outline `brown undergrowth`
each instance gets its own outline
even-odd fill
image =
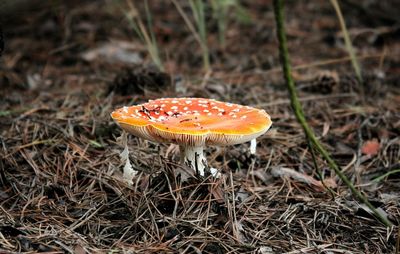
[[[274,37],[272,8],[260,3],[246,5],[256,20],[266,20],[250,26],[234,23],[228,32],[225,52],[211,47],[211,63],[214,71],[205,75],[201,71],[201,53],[191,41],[190,34],[177,24],[182,21],[177,11],[163,12],[161,6],[173,9],[172,5],[149,3],[157,18],[154,23],[164,51],[175,52],[166,63],[169,74],[160,74],[152,68],[144,67],[147,59],[138,65],[110,62],[103,57],[90,61],[82,60],[80,54],[114,38],[133,42],[133,49],[144,57],[147,53],[138,40],[129,37],[130,31],[121,24],[120,8],[112,6],[99,12],[99,3],[86,3],[78,7],[61,8],[54,12],[44,10],[33,15],[28,22],[4,28],[7,40],[0,70],[0,253],[119,253],[344,253],[395,253],[400,213],[400,180],[398,170],[400,166],[400,103],[398,59],[388,52],[400,52],[399,44],[386,20],[381,23],[387,27],[373,30],[386,41],[385,48],[373,44],[361,45],[369,35],[362,31],[349,31],[357,34],[355,45],[374,57],[360,57],[364,70],[364,90],[351,73],[349,61],[340,57],[346,54],[330,40],[341,40],[341,35],[332,33],[336,14],[321,12],[319,22],[309,18],[300,20],[295,14],[289,18],[288,33],[292,38],[289,50],[293,51],[294,76],[307,118],[320,140],[354,183],[396,226],[387,229],[373,218],[368,209],[357,202],[321,158],[317,157],[316,163],[326,182],[334,191],[333,196],[325,190],[316,172],[311,155],[301,129],[290,109],[290,103],[279,72],[277,45]],[[168,144],[155,144],[131,136],[128,141],[131,163],[140,172],[130,187],[121,178],[122,163],[118,154],[124,149],[117,140],[122,131],[110,118],[109,113],[118,106],[138,103],[161,96],[190,96],[207,97],[264,108],[271,115],[274,122],[271,130],[259,139],[257,156],[249,155],[247,144],[224,148],[208,147],[207,154],[209,164],[223,171],[221,179],[194,178],[183,184],[175,172],[179,161],[176,147]],[[291,3],[291,10],[309,12],[316,6]],[[373,153],[364,152],[363,146],[369,142],[379,143]],[[330,6],[316,0],[319,10],[329,10]],[[297,52],[299,41],[311,47]],[[354,18],[353,27],[362,26],[364,21]],[[257,54],[254,44],[268,55]],[[210,33],[210,46],[217,36]],[[321,60],[327,58],[336,60],[328,63]]]

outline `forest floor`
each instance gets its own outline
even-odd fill
[[[394,225],[387,228],[371,215],[370,210],[358,201],[317,153],[315,162],[301,128],[294,117],[280,67],[272,1],[243,1],[242,6],[245,11],[238,16],[233,12],[228,17],[225,46],[219,44],[216,20],[207,12],[206,18],[212,70],[203,71],[201,48],[171,1],[151,0],[149,6],[165,72],[161,73],[153,65],[145,47],[125,18],[129,10],[125,1],[70,1],[66,7],[61,0],[57,6],[45,6],[11,13],[3,21],[5,47],[0,60],[0,253],[236,253],[394,253],[399,249],[400,197],[400,22],[394,1],[366,1],[362,4],[355,0],[340,1],[352,40],[363,71],[363,84],[357,81],[346,51],[338,20],[329,1],[289,1],[285,11],[288,40],[294,77],[307,120],[322,143],[356,186]],[[272,129],[258,139],[257,155],[250,155],[248,144],[225,147],[208,147],[206,151],[209,164],[223,172],[219,179],[196,177],[182,184],[176,177],[176,168],[181,167],[176,145],[151,143],[133,136],[128,137],[131,163],[139,172],[131,187],[122,178],[123,163],[119,156],[124,148],[119,140],[122,130],[109,116],[112,111],[120,106],[138,104],[158,97],[204,97],[266,109],[273,119]],[[185,0],[180,2],[190,17],[190,10]],[[141,2],[138,7],[144,15],[144,6]],[[317,168],[324,177],[323,183],[317,173]]]

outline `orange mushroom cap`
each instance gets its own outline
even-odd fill
[[[266,132],[272,124],[270,117],[265,111],[247,106],[217,101],[212,99],[196,98],[160,98],[162,99],[151,100],[146,103],[134,106],[120,108],[112,112],[111,116],[123,129],[132,134],[152,141],[161,142],[169,142],[176,143],[180,145],[201,146],[206,145],[231,145],[245,142],[258,137]]]

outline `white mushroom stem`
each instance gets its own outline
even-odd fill
[[[256,148],[257,144],[256,139],[252,139],[250,142],[250,154],[255,155],[256,153]]]
[[[204,155],[203,151],[203,147],[197,146],[198,147],[192,146],[178,146],[180,147],[181,159],[180,159],[182,164],[185,164],[189,166],[196,172],[197,169],[199,175],[204,176],[205,174],[205,169],[207,165],[207,161],[205,156]],[[219,178],[221,174],[219,173],[218,169],[214,168],[209,168],[210,172],[213,177]]]
[[[181,144],[180,148],[181,156],[181,163],[185,164],[191,167],[194,171],[199,173],[199,175],[204,176],[204,170],[207,164],[206,159],[204,156],[203,151],[203,147],[199,146],[182,146]]]

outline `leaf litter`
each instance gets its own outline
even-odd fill
[[[344,53],[329,38],[335,16],[323,12],[317,21],[295,15],[315,7],[298,3],[289,3],[294,16],[290,27],[292,40],[304,39],[309,47],[295,54],[294,62],[301,100],[308,120],[320,139],[356,185],[382,213],[397,226],[388,229],[377,222],[365,207],[353,198],[348,190],[317,155],[316,163],[324,179],[318,176],[304,136],[291,111],[279,70],[279,64],[272,33],[273,29],[271,10],[262,3],[248,4],[249,13],[266,22],[255,25],[263,41],[242,24],[232,24],[226,42],[229,50],[213,61],[215,71],[205,80],[201,79],[201,56],[185,38],[191,35],[180,29],[169,29],[181,23],[179,13],[161,11],[168,3],[151,4],[151,9],[158,14],[155,27],[163,35],[163,49],[174,53],[169,61],[176,63],[174,69],[188,76],[181,80],[146,68],[128,63],[93,59],[88,62],[80,60],[81,52],[96,52],[97,45],[108,45],[104,41],[105,36],[115,36],[117,41],[132,40],[125,28],[118,27],[121,21],[117,7],[103,10],[97,2],[85,2],[81,5],[57,10],[60,18],[73,13],[73,23],[48,20],[66,31],[66,40],[48,39],[44,29],[35,34],[23,27],[12,32],[3,28],[9,36],[1,60],[7,68],[0,67],[0,220],[0,253],[107,253],[111,252],[144,253],[393,253],[399,240],[398,229],[400,214],[400,179],[398,170],[400,165],[399,120],[398,58],[391,54],[383,55],[385,75],[374,75],[378,59],[372,57],[363,59],[367,89],[363,90],[351,73],[348,62],[336,58]],[[128,135],[125,162],[120,157],[124,147],[116,140],[121,134],[120,128],[112,122],[109,113],[118,106],[138,103],[159,97],[169,97],[171,93],[177,96],[192,96],[207,97],[264,108],[272,116],[274,123],[272,130],[257,141],[257,154],[251,155],[246,144],[224,148],[208,148],[207,155],[212,166],[222,170],[222,175],[218,179],[193,177],[183,184],[177,172],[188,169],[178,163],[177,154],[169,144],[155,144]],[[138,172],[129,184],[121,179],[126,161]],[[41,27],[48,11],[43,10],[32,17],[30,26]],[[400,46],[391,33],[385,35],[390,52],[400,51]],[[332,63],[317,63],[307,67],[300,64],[335,57]],[[300,19],[318,32],[304,29],[299,34]],[[378,54],[382,48],[366,44],[368,51]],[[334,197],[323,187],[322,180],[334,191]],[[353,23],[360,26],[364,23],[353,15]],[[317,2],[318,8],[329,9],[329,5]],[[86,50],[78,50],[76,43],[81,43]],[[105,33],[101,26],[107,28],[113,35]],[[147,61],[142,52],[138,52],[143,61]],[[390,27],[387,19],[381,24]],[[160,87],[153,86],[161,80]],[[86,36],[95,33],[99,36]]]

